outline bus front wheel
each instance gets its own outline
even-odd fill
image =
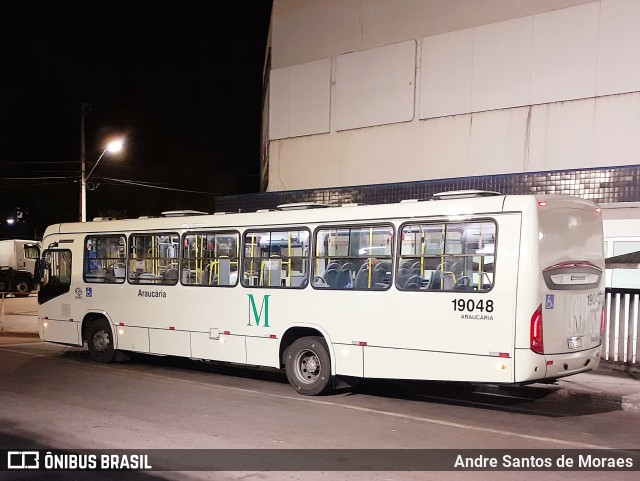
[[[301,394],[310,396],[323,394],[329,391],[332,387],[331,362],[327,346],[323,338],[319,337],[303,337],[293,342],[287,349],[285,353],[285,370],[289,383]]]
[[[102,363],[110,363],[114,361],[116,356],[116,352],[114,347],[113,336],[109,322],[105,319],[97,319],[92,323],[87,332],[87,343],[90,356],[94,361]]]

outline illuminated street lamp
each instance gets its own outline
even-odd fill
[[[85,160],[83,155],[82,161],[81,180],[81,221],[86,223],[86,198],[87,182],[88,180],[100,161],[107,152],[112,153],[117,153],[121,151],[124,145],[124,139],[114,139],[108,143],[106,147],[102,152],[88,175],[85,175]]]

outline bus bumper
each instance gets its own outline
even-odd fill
[[[529,349],[516,349],[515,378],[515,383],[521,383],[534,382],[544,380],[550,380],[589,371],[596,368],[600,362],[601,354],[601,345],[593,348],[577,352],[565,353],[549,355],[541,355],[535,353]]]

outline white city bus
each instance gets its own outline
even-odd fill
[[[604,270],[602,221],[597,204],[576,198],[557,196],[512,196],[471,190],[437,195],[430,201],[408,201],[386,205],[326,207],[290,204],[273,211],[58,224],[49,227],[44,235],[39,294],[39,331],[43,341],[82,346],[86,341],[91,358],[100,362],[113,362],[119,350],[285,369],[289,381],[300,394],[315,395],[330,391],[337,377],[462,381],[478,383],[526,383],[546,381],[592,369],[599,363],[602,335]]]

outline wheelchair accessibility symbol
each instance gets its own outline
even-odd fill
[[[554,294],[547,294],[546,297],[545,308],[549,310],[552,309],[554,309]]]

